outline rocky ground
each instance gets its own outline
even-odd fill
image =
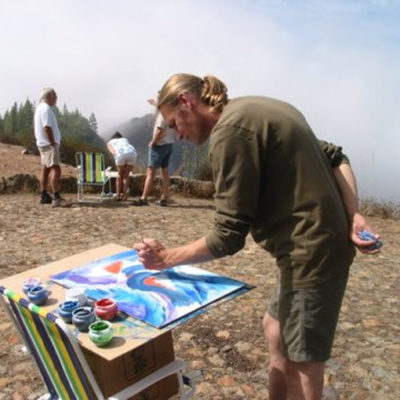
[[[205,234],[210,226],[213,215],[213,204],[211,200],[202,200],[173,195],[171,206],[164,208],[153,205],[146,207],[134,207],[126,205],[96,207],[76,205],[66,208],[53,208],[49,205],[39,205],[37,194],[0,194],[0,279],[110,242],[130,246],[142,236],[156,237],[169,246],[178,245]],[[371,218],[371,223],[381,235],[385,243],[383,251],[377,256],[356,255],[343,305],[332,358],[328,363],[325,378],[324,399],[377,400],[396,400],[400,398],[400,298],[400,272],[398,262],[400,250],[400,221]],[[266,400],[268,383],[266,368],[268,356],[261,329],[262,318],[275,283],[276,271],[273,260],[248,238],[245,248],[236,255],[204,264],[201,267],[256,285],[255,289],[235,299],[220,305],[173,331],[176,355],[188,361],[188,370],[202,370],[205,374],[198,384],[196,399],[218,400],[253,399]],[[44,393],[44,386],[29,356],[22,352],[19,338],[4,311],[0,309],[0,400],[35,399]],[[0,156],[0,178],[9,170],[2,170],[7,152]],[[73,201],[76,195],[65,196]],[[13,172],[19,172],[14,162]]]
[[[162,208],[155,205],[140,208],[131,206],[105,207],[75,206],[67,208],[55,208],[38,204],[38,196],[30,194],[0,195],[0,278],[4,277],[111,242],[129,246],[142,235],[149,237],[157,237],[171,247],[205,234],[212,220],[213,202],[175,196],[170,207]],[[400,275],[398,263],[400,248],[399,221],[372,219],[373,225],[381,232],[385,242],[384,250],[377,256],[358,255],[354,264],[343,307],[332,358],[329,362],[325,377],[325,399],[398,399],[400,394],[399,367],[400,349],[399,289]],[[258,287],[245,295],[216,307],[205,314],[174,330],[175,354],[189,361],[189,370],[204,370],[204,376],[198,386],[196,399],[267,399],[268,378],[266,371],[267,353],[261,330],[262,317],[275,280],[274,261],[248,239],[246,247],[237,255],[205,264],[204,268],[242,280]],[[22,354],[18,336],[2,310],[0,322],[0,378],[0,399],[36,399],[44,390],[40,377],[28,355]]]

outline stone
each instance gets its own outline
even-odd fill
[[[234,348],[230,345],[226,345],[222,347],[221,350],[222,353],[225,353],[232,350]]]
[[[244,355],[248,354],[253,348],[255,346],[248,342],[239,341],[239,342],[234,345],[234,346],[236,349],[240,354]]]
[[[218,366],[216,367],[221,367],[226,364],[225,363],[223,359],[217,354],[214,355],[208,358],[209,362],[213,365]]]
[[[208,352],[207,350],[207,354],[212,356],[218,353],[219,351],[220,350],[216,347],[209,347]]]
[[[216,337],[220,339],[225,339],[225,340],[229,338],[230,336],[230,332],[226,330],[216,332]]]
[[[236,386],[237,384],[237,382],[230,376],[225,375],[217,380],[217,383],[222,386],[229,387]]]
[[[249,385],[245,384],[240,386],[244,394],[250,398],[254,398],[255,392],[255,390]]]
[[[195,336],[191,333],[187,332],[182,332],[179,338],[180,341],[187,342],[191,341],[194,337]]]
[[[201,382],[196,385],[196,395],[199,396],[203,395],[210,396],[212,398],[217,394],[217,390],[211,384],[207,382]]]
[[[329,387],[324,387],[323,392],[323,396],[322,396],[324,400],[338,400],[339,398],[337,395],[337,394],[333,388]]]

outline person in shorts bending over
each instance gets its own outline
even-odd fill
[[[275,258],[280,271],[280,278],[264,319],[264,332],[269,348],[269,400],[293,399],[316,400],[322,397],[325,362],[329,359],[340,308],[356,246],[364,253],[376,253],[370,247],[375,241],[362,241],[358,235],[365,229],[371,231],[366,220],[359,212],[355,178],[348,160],[339,147],[317,139],[303,115],[294,107],[283,101],[261,96],[251,96],[228,99],[226,85],[214,76],[197,77],[189,74],[178,74],[171,77],[164,85],[159,94],[158,107],[169,127],[175,130],[178,137],[201,145],[209,138],[210,161],[216,190],[214,223],[209,232],[203,237],[181,247],[165,248],[158,240],[147,238],[132,246],[139,251],[139,259],[147,268],[160,269],[181,264],[201,262],[234,254],[244,247],[247,234],[251,234],[256,243]]]
[[[148,156],[148,164],[143,192],[141,197],[137,200],[133,201],[132,204],[137,206],[148,205],[148,196],[150,195],[153,185],[156,169],[161,167],[162,181],[162,190],[160,200],[156,201],[156,204],[163,206],[167,206],[167,202],[169,185],[169,174],[168,167],[174,141],[175,141],[175,132],[167,126],[160,112],[157,112],[152,138],[148,145],[149,149]],[[151,99],[147,101],[152,105],[156,104],[155,100]]]
[[[116,194],[115,199],[118,201],[127,200],[129,192],[129,175],[132,170],[136,162],[137,154],[136,150],[133,145],[130,144],[127,138],[124,137],[117,131],[107,143],[107,148],[113,156],[118,170],[118,175],[116,185]]]
[[[52,109],[55,105],[57,101],[57,94],[53,88],[44,88],[41,92],[38,106],[36,108],[34,116],[34,132],[38,149],[40,153],[42,168],[39,181],[40,191],[40,202],[44,204],[53,202],[53,206],[60,206],[63,200],[60,195],[59,191],[60,187],[59,183],[61,174],[60,159],[60,148],[61,136],[56,117]],[[51,197],[47,191],[48,182],[50,185],[53,197]]]

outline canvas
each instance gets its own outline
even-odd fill
[[[138,259],[138,253],[134,250],[128,250],[52,276],[51,280],[68,288],[76,286],[84,287],[86,295],[96,301],[107,296],[116,300],[120,310],[153,326],[161,328],[174,322],[186,320],[189,316],[198,314],[201,309],[222,298],[237,295],[251,288],[246,283],[206,271],[206,270],[188,265],[179,266],[160,271],[145,269]]]

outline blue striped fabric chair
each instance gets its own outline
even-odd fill
[[[84,187],[101,187],[101,196],[112,195],[111,186],[111,181],[110,177],[111,167],[105,168],[105,162],[103,153],[83,152],[77,152],[75,156],[77,171],[77,193],[78,201],[84,201]],[[108,192],[106,192],[106,186],[108,182]]]
[[[104,400],[103,395],[85,358],[75,336],[65,323],[55,315],[29,302],[12,291],[0,286],[0,299],[14,323],[37,365],[47,387],[48,393],[46,399],[79,400]],[[126,400],[157,382],[173,374],[177,374],[181,399],[185,400],[192,397],[195,389],[192,381],[181,375],[185,363],[181,360],[175,360],[116,394],[107,399],[112,400]],[[184,381],[191,386],[190,390],[184,390]]]

